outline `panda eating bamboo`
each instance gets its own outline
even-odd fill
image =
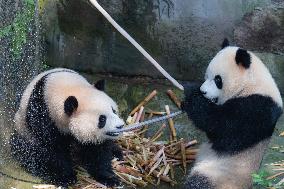
[[[33,79],[24,92],[21,101],[20,106],[15,116],[15,120],[16,130],[10,139],[12,154],[19,163],[23,167],[32,174],[41,178],[46,182],[65,187],[74,184],[77,180],[74,168],[75,164],[71,155],[74,150],[73,144],[75,144],[77,152],[76,157],[87,171],[92,176],[98,181],[109,186],[119,185],[119,181],[114,174],[111,164],[112,159],[115,157],[122,159],[122,151],[113,141],[120,134],[108,132],[115,129],[121,129],[124,122],[118,115],[118,108],[115,102],[104,92],[104,81],[97,82],[95,86],[88,83],[87,80],[77,73],[68,69],[53,69],[42,73]]]

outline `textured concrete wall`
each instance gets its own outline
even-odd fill
[[[281,14],[275,14],[262,25],[258,25],[262,30],[247,26],[252,22],[251,18],[258,18],[260,22],[266,18],[262,13],[254,13],[258,10],[265,10],[272,6],[280,9],[282,3],[275,0],[250,0],[246,1],[240,0],[168,0],[101,0],[101,4],[146,50],[171,74],[177,79],[186,80],[202,80],[205,69],[210,60],[220,48],[221,41],[226,37],[237,44],[252,50],[259,51],[258,44],[268,44],[262,40],[270,41],[272,33],[278,28],[276,36],[284,36],[283,23],[280,18]],[[143,75],[163,78],[131,44],[125,39],[93,8],[85,1],[72,0],[62,1],[50,3],[46,5],[47,10],[45,16],[48,21],[46,33],[48,46],[48,64],[54,66],[63,66],[90,73],[111,73],[117,75],[132,76]],[[283,48],[283,41],[271,41],[271,45],[260,52],[269,53],[279,53]],[[267,25],[273,21],[275,28],[266,33]],[[273,18],[279,19],[275,24]],[[248,35],[250,32],[253,36]]]

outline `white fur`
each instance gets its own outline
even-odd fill
[[[247,70],[243,66],[236,63],[235,58],[238,47],[227,47],[219,52],[211,61],[207,69],[205,76],[205,81],[200,88],[205,97],[213,101],[214,98],[218,98],[217,104],[220,105],[224,104],[227,100],[238,97],[245,97],[254,94],[258,94],[270,97],[281,107],[283,106],[282,100],[277,86],[269,71],[261,61],[252,52],[248,52],[251,57],[251,65]],[[211,182],[215,184],[217,189],[236,189],[251,188],[251,174],[258,170],[263,154],[270,140],[264,140],[256,145],[235,155],[231,155],[223,156],[219,155],[211,148],[211,144],[206,143],[201,146],[195,165],[192,170],[191,175],[196,173],[204,175],[209,178]],[[223,83],[222,89],[218,89],[214,81],[215,75],[220,75],[222,79]]]
[[[200,174],[205,175],[215,184],[216,188],[221,189],[239,189],[250,188],[251,184],[251,174],[257,171],[261,161],[264,150],[268,144],[270,140],[264,140],[255,146],[244,151],[236,155],[232,156],[228,155],[224,156],[217,155],[215,151],[211,149],[211,144],[206,143],[201,146],[195,165],[192,170],[191,175],[196,173]]]
[[[229,99],[236,97],[247,96],[254,94],[258,94],[271,97],[281,108],[283,104],[279,90],[276,84],[269,71],[259,58],[254,55],[253,53],[248,51],[251,57],[251,64],[249,68],[245,69],[242,65],[238,65],[235,60],[237,49],[238,51],[239,47],[227,47],[222,50],[213,58],[208,67],[206,71],[205,77],[205,81],[199,90],[206,92],[205,97],[211,100],[214,98],[218,98],[217,104],[223,104]],[[222,79],[223,83],[223,89],[218,89],[214,81],[214,77],[217,75],[220,75]]]
[[[19,108],[15,115],[14,119],[15,125],[17,130],[24,132],[26,127],[26,123],[25,122],[27,106],[29,101],[29,99],[36,84],[43,76],[52,72],[61,71],[67,70],[68,69],[60,68],[56,68],[58,69],[54,69],[43,72],[36,76],[28,85],[22,95],[20,102]],[[22,132],[18,132],[20,133]]]
[[[43,73],[36,77],[28,86],[23,96],[19,110],[16,115],[15,118],[16,125],[20,128],[25,128],[25,119],[27,104],[33,89],[37,81],[47,74],[48,74],[45,85],[45,101],[48,106],[50,116],[55,122],[57,126],[62,133],[74,135],[80,142],[90,142],[95,143],[100,142],[108,138],[112,139],[115,137],[106,136],[106,132],[116,129],[116,127],[124,124],[123,120],[113,113],[112,108],[116,110],[118,109],[116,103],[105,93],[96,89],[94,86],[87,82],[87,80],[76,72],[55,72],[67,69],[54,69]],[[70,96],[75,96],[78,102],[78,108],[70,117],[64,113],[64,101]],[[104,115],[108,118],[105,127],[101,129],[98,128],[98,120],[100,115]]]
[[[204,95],[204,96],[209,99],[211,99],[211,100],[219,97],[220,95],[221,90],[218,89],[214,81],[214,77],[213,79],[208,79],[204,82],[200,88],[201,91],[206,93]]]

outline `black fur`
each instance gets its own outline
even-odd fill
[[[223,42],[221,48],[222,46],[222,50],[223,49],[229,46],[230,44],[229,45],[229,41],[226,37]]]
[[[105,91],[105,80],[100,80],[98,81],[94,84],[95,88],[99,89],[97,90]]]
[[[197,174],[195,174],[193,175],[188,178],[186,184],[185,182],[185,186],[184,189],[213,189],[215,188],[211,181],[205,176]]]
[[[121,150],[119,146],[112,141],[110,140],[97,145],[87,144],[81,144],[80,150],[81,158],[82,156],[81,162],[90,175],[94,177],[98,182],[112,186],[117,185],[119,185],[120,182],[115,175],[112,169],[111,160],[115,157],[121,160],[123,159],[123,155]]]
[[[33,174],[40,177],[45,181],[58,185],[67,186],[76,182],[76,175],[73,169],[73,165],[69,155],[69,146],[68,144],[70,140],[66,137],[60,134],[54,123],[49,116],[48,108],[44,100],[44,91],[45,81],[47,76],[45,76],[38,81],[32,93],[28,103],[26,119],[27,127],[30,133],[30,139],[24,137],[18,134],[14,134],[11,140],[13,154],[23,167]]]
[[[65,113],[69,116],[71,116],[73,113],[78,107],[78,102],[76,98],[77,97],[71,96],[70,96],[65,100],[64,105],[64,109]]]
[[[117,184],[117,180],[114,176],[111,165],[112,156],[119,156],[120,159],[122,155],[120,148],[111,141],[98,145],[92,144],[84,146],[78,142],[71,136],[66,136],[60,133],[54,122],[49,115],[48,107],[45,102],[44,95],[45,82],[48,74],[38,81],[34,88],[28,103],[26,119],[27,126],[29,133],[27,134],[19,133],[15,132],[10,139],[12,153],[14,156],[25,169],[34,175],[42,178],[45,182],[66,187],[75,183],[77,180],[75,172],[73,168],[74,162],[71,156],[71,150],[70,145],[75,142],[78,146],[82,147],[82,154],[76,154],[79,159],[84,159],[84,162],[88,170],[91,170],[90,174],[97,178],[104,177],[112,175],[113,176],[104,182],[104,183],[110,186]],[[102,166],[104,164],[108,165],[106,167]],[[92,167],[92,169],[88,169],[88,167]]]
[[[241,64],[244,68],[248,69],[250,67],[251,61],[251,57],[249,53],[248,54],[247,50],[239,48],[236,53],[236,55],[235,59],[237,64]]]
[[[199,129],[203,130],[207,135],[212,144],[212,148],[217,152],[221,154],[234,154],[250,147],[267,138],[271,137],[275,127],[275,125],[282,112],[282,110],[271,98],[255,94],[250,96],[231,99],[226,102],[222,105],[216,105],[204,97],[201,93],[199,89],[200,86],[194,85],[187,85],[185,88],[185,95],[186,97],[182,104],[182,109],[186,111],[189,117]]]

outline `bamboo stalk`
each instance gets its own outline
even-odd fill
[[[173,162],[173,166],[179,166],[183,163],[180,161],[176,161],[178,162]],[[192,160],[187,160],[186,162],[187,164],[195,162]]]
[[[185,148],[184,141],[185,140],[181,139],[182,142],[180,144],[182,161],[183,166],[184,170],[184,173],[186,173],[186,168],[187,164],[186,163],[187,157],[185,152]]]
[[[152,167],[155,162],[158,161],[159,157],[160,158],[164,151],[164,147],[162,147],[156,154],[151,161],[149,165],[149,167]]]
[[[198,143],[197,140],[192,140],[194,141],[189,141],[185,146],[185,148],[187,148]]]
[[[168,164],[170,165],[170,177],[173,181],[174,180],[174,176],[175,172],[174,174],[174,168],[172,164],[173,163]],[[172,187],[174,184],[171,183]]]
[[[168,120],[170,129],[171,131],[172,138],[175,143],[177,141],[177,137],[176,130],[174,126],[174,123],[172,118],[169,118]],[[167,115],[170,115],[170,110],[168,105],[166,105],[165,108]]]
[[[167,164],[164,171],[162,175],[168,175],[168,174],[170,170],[170,164]]]
[[[137,115],[137,117],[135,121],[135,123],[139,123],[143,112],[144,110],[144,106],[141,106]]]
[[[158,91],[154,90],[141,102],[131,111],[130,115],[132,116],[134,113],[138,111],[141,106],[143,106],[149,102],[153,97],[157,95],[157,92]]]
[[[283,174],[284,174],[284,172],[280,172],[280,173],[275,174],[266,178],[268,180],[274,179],[274,178],[279,176]]]
[[[161,163],[163,159],[163,157],[160,157],[152,167],[151,165],[151,168],[148,174],[149,176],[155,169],[159,168],[158,167]]]
[[[176,104],[179,109],[181,108],[181,101],[180,101],[172,90],[168,90],[167,93],[171,100]]]
[[[151,139],[151,141],[154,141],[158,138],[160,138],[156,136],[161,136],[161,134],[162,134],[164,129],[166,126],[167,125],[163,124],[162,125],[158,130],[153,136]]]
[[[148,125],[145,125],[143,128],[142,132],[143,134],[141,136],[143,139],[145,135],[145,133],[147,130],[148,129]],[[153,116],[153,114],[149,114],[148,119],[151,119]]]
[[[166,114],[166,112],[150,111],[146,111],[147,114],[150,114],[162,116]]]
[[[187,154],[185,155],[196,155],[197,154],[199,150],[197,149],[186,149],[185,153]]]
[[[136,111],[133,116],[130,124],[134,124],[137,118],[138,114]]]
[[[182,160],[182,156],[180,155],[175,155],[167,154],[168,157],[178,160]],[[196,155],[186,155],[185,158],[186,156],[186,160],[195,160],[196,159]]]
[[[175,182],[170,178],[168,176],[160,175],[159,177],[162,181],[170,183],[174,182],[173,183]],[[153,172],[154,177],[155,176],[157,176],[159,172],[155,170]]]

